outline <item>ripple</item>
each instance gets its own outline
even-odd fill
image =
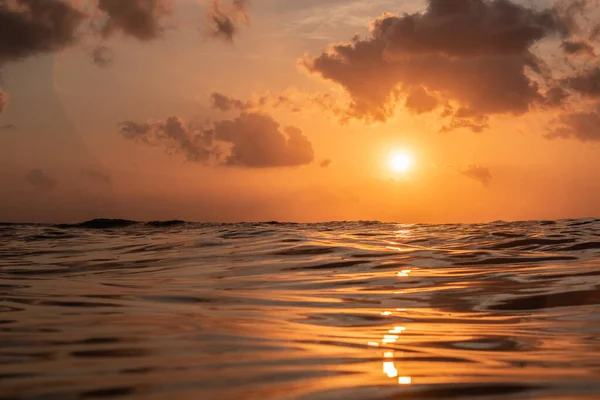
[[[346,268],[363,264],[369,263],[369,261],[359,260],[354,260],[352,261],[347,261],[331,262],[315,265],[300,267],[291,268],[288,270],[318,270],[333,269],[337,269]]]
[[[490,307],[491,310],[531,310],[551,308],[562,307],[568,307],[600,304],[600,289],[591,290],[555,293],[525,297],[518,297]]]
[[[513,257],[491,258],[470,262],[466,262],[454,263],[454,265],[461,266],[489,265],[496,264],[509,264],[532,263],[548,262],[557,261],[570,261],[577,260],[577,257],[565,256],[551,256],[547,257]]]

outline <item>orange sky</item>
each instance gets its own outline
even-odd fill
[[[12,19],[22,25],[20,33],[32,31],[30,42],[0,39],[0,123],[0,221],[67,222],[103,217],[143,220],[172,219],[221,222],[278,220],[287,221],[373,220],[438,223],[583,217],[600,215],[600,160],[597,156],[600,133],[600,73],[598,58],[600,31],[593,23],[598,6],[595,0],[569,8],[574,2],[532,2],[467,0],[448,1],[376,0],[269,0],[208,2],[187,0],[133,0],[126,6],[113,0],[86,1],[48,0],[48,4],[72,8],[74,13],[55,12],[57,30],[37,35],[36,12],[26,0],[20,7],[12,0],[0,0],[0,23]],[[389,168],[391,154],[410,153],[414,166],[403,174]],[[210,96],[221,93],[221,104]]]

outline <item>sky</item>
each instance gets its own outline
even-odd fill
[[[374,220],[410,223],[443,223],[572,218],[600,216],[600,58],[600,3],[596,0],[371,0],[19,0],[0,1],[0,222],[77,222],[101,217],[140,220],[181,220],[210,222]],[[402,168],[393,168],[398,157],[407,161]]]

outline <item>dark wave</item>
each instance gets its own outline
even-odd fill
[[[146,223],[146,225],[157,228],[172,227],[186,225],[187,223],[186,221],[178,220],[172,220],[168,221],[151,221]]]
[[[140,223],[136,221],[127,220],[123,219],[103,219],[95,219],[80,223],[72,224],[62,224],[54,225],[58,228],[66,229],[73,228],[96,229],[105,229],[122,228],[127,227],[138,224]]]

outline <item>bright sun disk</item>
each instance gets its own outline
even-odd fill
[[[407,154],[396,154],[391,157],[390,162],[390,166],[393,171],[400,173],[407,172],[411,168],[413,164],[413,159]]]

